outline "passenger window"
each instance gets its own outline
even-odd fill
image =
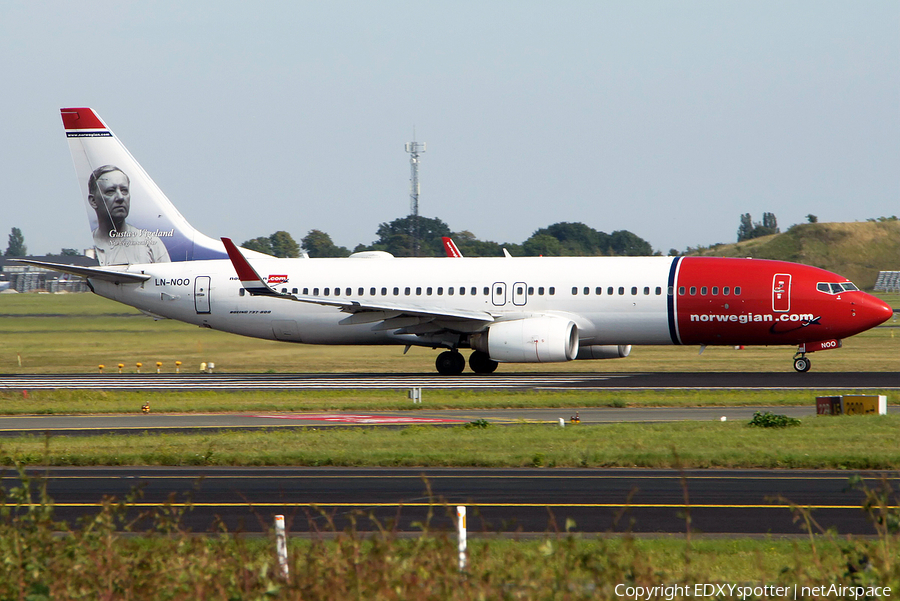
[[[517,288],[517,294],[519,295],[523,295],[524,293],[524,288],[520,286],[518,287]],[[463,290],[462,288],[461,291]]]
[[[538,287],[538,295],[544,295],[544,287]]]
[[[532,287],[528,287],[528,293],[529,295],[533,295],[534,293],[534,288]]]
[[[474,296],[475,295],[477,294],[477,288],[473,286],[470,290],[470,294]]]
[[[736,286],[735,288],[734,286],[734,295],[738,296],[741,295],[741,288],[740,286]]]
[[[589,295],[590,291],[589,287],[584,287],[583,292],[585,295]]]
[[[358,296],[363,296],[364,294],[364,289],[363,287],[359,287],[358,290]]]
[[[548,292],[549,295],[555,295],[555,287],[549,287]]]
[[[454,295],[454,287],[449,287],[448,290],[448,295]]]
[[[655,290],[655,294],[657,295],[661,295],[662,291],[661,287],[656,287]],[[671,287],[669,293],[671,296]]]
[[[728,296],[730,293],[730,287],[726,286],[727,287],[723,287],[723,292],[722,290],[723,295]]]
[[[718,294],[718,288],[719,287],[716,286],[712,287],[712,294],[713,296],[717,296]]]
[[[691,286],[693,287],[690,287],[690,295],[694,296],[695,294],[696,296],[697,289],[695,286]]]
[[[314,288],[313,290],[313,294],[314,296],[318,296],[319,294],[319,288]]]
[[[298,290],[297,288],[293,288],[292,290],[292,294],[298,294]]]
[[[345,294],[347,296],[351,296],[352,294],[352,289],[348,287],[347,289],[346,287]],[[361,290],[360,293],[361,294],[362,294]]]
[[[649,287],[645,287],[643,293],[645,295],[649,295],[650,293],[650,289]],[[657,294],[659,294],[659,290],[657,287]]]
[[[503,288],[501,287],[497,287],[496,289],[496,293],[498,296],[502,296],[503,294]]]
[[[459,289],[459,294],[461,295],[465,295],[466,293],[466,288],[462,286]]]
[[[702,296],[706,296],[708,292],[708,288],[706,286],[702,286],[704,287],[701,287],[701,294]]]
[[[437,295],[443,295],[443,287],[438,287],[437,290]]]
[[[573,287],[572,290],[572,295],[576,295],[578,294],[578,290],[577,287]]]
[[[371,296],[375,296],[376,294],[376,288],[372,287],[371,287],[369,291],[369,295]]]
[[[399,295],[399,287],[394,287],[393,290],[393,295],[395,296]]]
[[[631,290],[631,294],[633,295],[637,295],[638,291],[638,288],[636,287],[632,287]]]
[[[483,293],[486,297],[487,296],[490,294],[489,287],[484,287],[483,289]]]
[[[684,286],[680,286],[682,287],[679,287],[679,292],[678,290],[679,295],[684,295],[686,290]]]
[[[595,294],[598,295],[602,295],[602,287],[599,287],[599,286],[595,288]]]
[[[245,297],[245,292],[246,292],[244,288],[240,288],[239,291],[239,296],[243,297],[244,295]]]
[[[286,288],[282,288],[281,291],[282,294],[286,294],[287,293],[287,289]]]
[[[386,287],[382,287],[381,290],[381,294],[382,296],[386,296],[388,293],[387,289]]]
[[[324,291],[324,296],[329,296],[330,288],[325,288]]]
[[[309,289],[307,288],[303,288],[303,295],[308,295],[309,293]]]
[[[416,294],[417,296],[422,294],[422,289],[421,287],[417,287],[416,290]]]
[[[614,288],[612,287],[608,287],[607,290],[607,294],[609,295],[613,295],[614,293]]]
[[[618,292],[619,295],[623,295],[625,294],[625,290],[624,287],[619,287]]]
[[[410,287],[405,287],[404,292],[405,295],[408,296],[410,295],[411,291]]]
[[[427,287],[426,290],[426,295],[432,295],[433,291],[433,288],[431,287]]]

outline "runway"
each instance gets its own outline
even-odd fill
[[[343,530],[355,517],[358,531],[376,531],[376,522],[400,532],[422,532],[418,523],[428,523],[431,529],[452,531],[456,504],[468,507],[468,526],[471,533],[522,533],[564,531],[568,525],[572,532],[684,533],[689,513],[693,532],[712,534],[801,534],[792,504],[808,508],[822,528],[835,527],[840,534],[875,534],[862,509],[863,493],[847,488],[851,473],[839,471],[691,470],[682,473],[668,470],[591,469],[505,469],[279,468],[53,468],[28,470],[36,488],[46,476],[48,493],[55,503],[57,519],[69,520],[97,511],[104,495],[112,495],[120,500],[137,489],[141,495],[128,511],[129,517],[161,510],[182,515],[182,525],[197,533],[211,530],[218,519],[231,531],[266,531],[276,514],[286,515],[289,531],[296,533]],[[1,482],[6,489],[20,485],[18,476],[8,469]],[[867,483],[873,487],[881,474],[869,473]],[[138,530],[151,528],[150,518],[138,523]],[[896,488],[897,473],[886,474]]]
[[[602,389],[606,390],[725,389],[774,389],[789,390],[804,389],[827,390],[866,389],[900,390],[900,372],[813,372],[807,373],[785,372],[675,372],[667,373],[523,373],[447,376],[432,374],[133,374],[0,375],[0,390],[93,389],[117,390],[268,389],[406,389],[410,388],[473,389],[485,388],[502,389]]]

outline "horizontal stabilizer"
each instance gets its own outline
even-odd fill
[[[62,264],[24,259],[12,259],[12,261],[44,268],[53,271],[61,272],[86,278],[108,281],[114,283],[140,283],[151,279],[151,275],[121,271],[109,268],[95,267],[84,267],[66,264]]]

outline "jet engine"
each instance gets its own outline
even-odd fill
[[[630,353],[632,345],[589,345],[579,347],[576,359],[580,360],[626,358]]]
[[[554,316],[538,317],[496,322],[492,324],[484,331],[470,336],[470,345],[475,349],[488,354],[493,361],[529,363],[560,362],[572,360],[578,355],[579,343],[577,326],[572,320]]]

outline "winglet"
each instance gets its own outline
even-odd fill
[[[454,258],[462,258],[462,255],[458,248],[450,237],[442,237],[442,240],[447,257]]]
[[[268,286],[246,259],[230,238],[221,238],[228,255],[244,288],[252,295],[273,296],[282,296]]]

